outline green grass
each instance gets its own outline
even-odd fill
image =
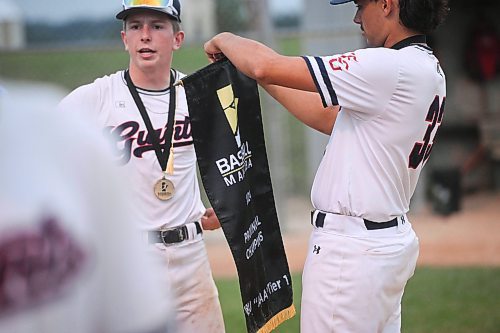
[[[427,268],[419,267],[416,272],[414,278],[409,281],[403,302],[403,322],[404,332],[421,333],[439,333],[443,332],[456,333],[500,333],[500,268],[451,269],[445,268]]]
[[[0,76],[13,79],[30,80],[55,83],[69,89],[73,89],[83,84],[92,82],[97,78],[128,67],[128,53],[121,49],[111,50],[78,50],[64,51],[22,52],[0,53]],[[208,61],[200,47],[190,46],[177,51],[174,57],[174,67],[184,72],[189,73],[208,64]]]
[[[28,80],[54,83],[71,90],[83,84],[89,83],[102,76],[128,67],[128,54],[121,46],[116,48],[104,50],[86,49],[71,50],[51,49],[40,51],[28,51],[0,52],[0,77],[21,80]],[[174,53],[173,67],[188,74],[208,65],[208,61],[201,45],[186,45]],[[300,49],[299,39],[289,38],[278,41],[278,46],[287,54],[298,54]]]
[[[54,83],[70,89],[75,88],[80,85],[91,82],[97,78],[106,74],[112,73],[127,66],[128,62],[128,57],[126,53],[120,50],[86,51],[71,51],[51,50],[53,51],[29,52],[16,52],[0,53],[0,77],[24,80],[29,80]]]
[[[407,333],[500,333],[500,268],[436,268],[418,267],[415,275],[408,284],[403,301],[403,315],[402,332]],[[246,332],[237,279],[233,280],[220,280],[216,281],[219,291],[227,332],[235,333]],[[294,333],[299,331],[299,314],[277,328],[274,332]],[[298,313],[300,313],[300,275],[294,274],[292,278],[294,287],[294,302]]]

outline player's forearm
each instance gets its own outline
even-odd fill
[[[205,51],[210,59],[212,55],[219,53],[224,54],[238,69],[246,75],[260,81],[263,70],[268,62],[278,55],[277,53],[268,47],[258,42],[238,36],[228,32],[224,32],[217,35],[205,44]]]
[[[325,134],[330,135],[334,125],[339,108],[338,106],[334,107],[324,108],[321,101],[319,94],[311,92],[301,91],[299,90],[261,83],[261,85],[267,92],[300,121],[306,125]]]
[[[207,55],[212,62],[218,60],[216,55],[222,53],[242,72],[246,75],[262,83],[271,84],[297,89],[311,91],[316,91],[315,85],[304,61],[299,57],[291,57],[280,55],[270,48],[261,43],[235,35],[231,33],[226,32],[217,35],[205,44],[204,48]]]

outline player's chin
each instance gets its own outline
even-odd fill
[[[142,58],[138,58],[136,63],[137,63],[140,68],[144,70],[155,68],[157,65],[158,61],[156,61],[156,59],[145,58],[147,59]]]

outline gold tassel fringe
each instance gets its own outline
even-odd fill
[[[170,149],[170,152],[169,157],[167,162],[166,173],[170,175],[173,175],[174,171],[174,152],[173,145]]]
[[[281,311],[273,317],[261,328],[256,332],[258,333],[269,333],[272,331],[285,321],[295,316],[296,312],[294,305],[292,304],[291,306]]]

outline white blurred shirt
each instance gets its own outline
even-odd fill
[[[106,143],[100,134],[95,132],[74,114],[63,114],[45,110],[43,104],[10,99],[7,86],[0,99],[0,182],[0,303],[0,333],[43,333],[148,332],[172,325],[172,311],[167,286],[160,284],[160,276],[135,228],[121,179],[110,161]],[[30,95],[32,101],[37,98]]]

